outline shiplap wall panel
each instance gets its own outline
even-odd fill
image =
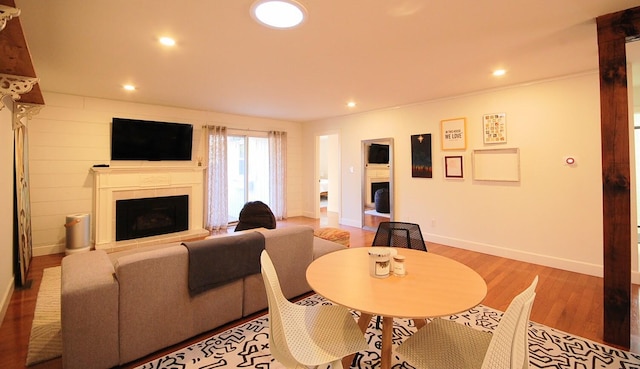
[[[256,130],[279,130],[288,132],[287,211],[289,216],[301,215],[302,181],[301,169],[302,163],[301,123],[258,118],[219,113],[107,100],[45,92],[47,104],[29,123],[29,138],[32,214],[32,229],[35,255],[64,251],[65,235],[64,222],[67,215],[92,211],[93,192],[93,177],[89,169],[95,164],[110,164],[114,166],[161,166],[167,163],[137,161],[133,162],[110,162],[110,134],[112,117],[118,117],[194,124],[193,162],[172,162],[171,165],[194,165],[199,157],[204,157],[203,125],[223,125],[230,128]]]

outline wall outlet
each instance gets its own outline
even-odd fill
[[[431,227],[435,227],[436,225],[436,220],[437,219],[433,218],[431,220]]]

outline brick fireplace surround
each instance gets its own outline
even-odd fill
[[[92,168],[94,179],[93,208],[93,231],[96,249],[104,249],[109,252],[118,251],[167,242],[177,242],[187,239],[206,236],[210,233],[203,228],[204,220],[204,178],[203,167],[184,167],[122,167]],[[169,196],[189,195],[189,225],[188,230],[179,232],[116,242],[115,210],[117,200]]]

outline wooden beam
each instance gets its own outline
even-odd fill
[[[0,33],[0,74],[6,74],[27,77],[37,77],[20,22],[20,15],[8,21],[5,28]],[[39,83],[33,86],[31,91],[22,95],[18,102],[44,105],[44,100]],[[15,2],[12,0],[0,0],[0,4],[15,7]]]
[[[631,192],[629,140],[629,112],[627,84],[626,53],[625,42],[636,40],[640,35],[640,7],[597,17],[599,61],[600,87],[603,200],[604,305],[604,341],[630,349],[631,270]]]

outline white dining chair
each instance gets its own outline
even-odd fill
[[[368,345],[355,320],[347,308],[339,305],[323,305],[305,306],[292,303],[285,298],[282,292],[275,268],[266,250],[261,253],[262,274],[268,298],[269,322],[270,329],[269,340],[269,345],[271,353],[275,359],[287,368],[305,368],[309,366],[326,366],[331,365],[332,368],[342,368],[342,358],[360,351],[366,350]]]
[[[451,321],[440,318],[434,320],[419,330],[400,345],[396,352],[417,368],[424,369],[528,369],[528,340],[527,331],[531,309],[535,296],[535,290],[538,280],[537,275],[530,286],[514,298],[503,315],[495,331],[491,333],[482,331]]]

